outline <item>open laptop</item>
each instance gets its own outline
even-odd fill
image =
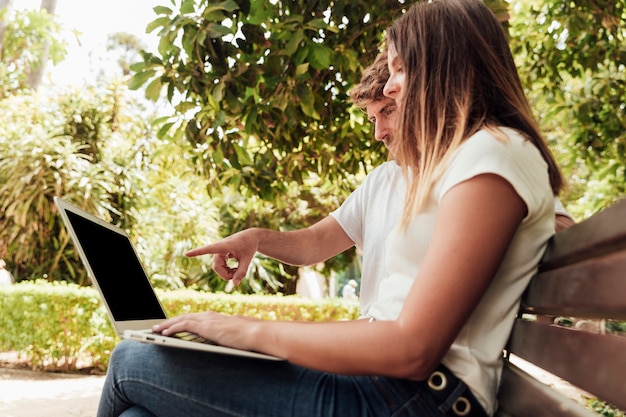
[[[205,341],[197,336],[189,334],[170,337],[151,332],[151,327],[167,318],[161,304],[156,295],[128,234],[122,229],[92,215],[58,197],[54,197],[54,201],[65,224],[81,260],[85,267],[92,282],[100,294],[115,330],[123,338],[168,346],[272,360],[284,360],[280,358],[264,354],[221,346]]]

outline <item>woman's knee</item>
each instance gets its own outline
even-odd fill
[[[154,356],[151,352],[153,346],[152,345],[129,340],[123,340],[115,346],[110,358],[109,369],[130,369],[146,361],[154,360]]]

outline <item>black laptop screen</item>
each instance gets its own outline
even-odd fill
[[[117,321],[152,319],[165,319],[164,313],[142,266],[128,237],[108,228],[84,218],[67,209],[66,213],[81,244],[82,248],[113,317]]]

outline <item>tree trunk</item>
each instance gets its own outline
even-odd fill
[[[5,20],[0,22],[0,57],[4,55],[1,52],[4,48],[3,47],[4,38],[6,29],[7,27],[7,21]],[[12,8],[14,0],[0,0],[0,10],[7,8],[9,12]]]
[[[49,43],[47,40],[44,44],[39,64],[35,69],[31,68],[28,74],[27,84],[32,90],[37,90],[41,83],[46,65],[48,60],[49,52]],[[57,0],[41,0],[40,10],[46,10],[50,15],[54,15],[56,10]],[[7,1],[11,1],[13,0],[5,0]],[[0,0],[1,1],[6,1],[4,0]]]

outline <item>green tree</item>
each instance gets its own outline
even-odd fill
[[[274,219],[297,210],[297,204],[306,203],[312,213],[299,221],[309,223],[332,206],[354,187],[353,175],[381,161],[382,153],[372,142],[362,114],[350,109],[346,90],[357,81],[364,63],[370,63],[378,51],[381,30],[404,5],[396,1],[388,0],[374,4],[362,2],[263,2],[235,1],[198,5],[193,1],[177,2],[177,8],[155,7],[158,18],[148,26],[149,31],[157,30],[161,38],[158,56],[145,53],[143,62],[133,67],[136,72],[132,83],[134,87],[146,84],[147,97],[156,98],[164,91],[178,112],[161,132],[172,129],[191,142],[197,151],[197,158],[213,187],[230,186],[247,197],[253,196],[271,204]],[[296,205],[283,197],[290,194],[296,185],[300,197]],[[255,217],[255,222],[272,223],[271,219]]]
[[[55,65],[66,56],[66,43],[59,38],[59,26],[54,17],[45,10],[30,10],[22,12],[14,12],[9,7],[0,8],[0,99],[5,98],[14,93],[37,86],[43,69],[49,59]]]
[[[123,32],[118,32],[109,36],[107,42],[107,52],[118,55],[117,63],[118,63],[124,77],[130,75],[130,64],[140,58],[140,51],[146,48],[139,39],[134,35]]]
[[[155,109],[148,111],[146,102],[128,89],[124,77],[96,85],[54,90],[54,94],[40,96],[24,86],[28,64],[17,53],[6,55],[6,67],[13,71],[9,79],[1,78],[4,83],[18,87],[4,89],[6,97],[0,98],[0,110],[4,116],[0,129],[0,257],[6,260],[10,269],[19,280],[30,279],[66,280],[84,285],[91,284],[52,203],[52,196],[62,196],[89,211],[128,230],[139,249],[148,273],[157,286],[178,287],[193,285],[210,289],[223,289],[225,283],[213,274],[209,264],[190,261],[181,256],[184,251],[214,238],[217,226],[210,199],[206,192],[206,180],[198,177],[189,161],[192,153],[188,142],[175,141],[167,135],[159,139],[151,125],[156,118]],[[33,50],[21,52],[26,57],[35,56],[45,44],[13,39],[20,32],[27,39],[35,39],[42,28],[36,25],[24,25],[37,12],[28,11],[10,15],[15,20],[7,20],[3,40],[5,51],[15,49],[18,44]],[[117,33],[109,45],[113,49],[124,48],[124,64],[136,48],[136,40]]]
[[[295,1],[272,3],[268,1],[227,1],[209,4],[185,0],[172,7],[155,7],[158,18],[148,26],[148,31],[157,31],[161,37],[158,49],[159,56],[144,53],[143,62],[131,67],[136,72],[130,87],[146,86],[146,96],[155,100],[163,91],[177,111],[161,130],[160,136],[170,132],[176,137],[186,138],[194,148],[194,157],[203,175],[209,179],[209,193],[226,196],[237,195],[243,199],[237,205],[225,204],[221,206],[222,236],[253,225],[285,229],[311,224],[336,207],[359,182],[358,175],[384,159],[380,145],[370,140],[369,127],[362,112],[352,109],[347,99],[347,89],[359,79],[363,64],[371,62],[377,53],[382,29],[404,5],[395,0],[388,0],[374,4],[362,2],[317,2]],[[252,271],[252,279],[261,289],[291,293],[295,290],[296,268],[260,258]],[[278,274],[279,282],[266,279]]]
[[[529,95],[535,102],[538,114],[564,169],[571,181],[571,187],[564,196],[569,209],[578,219],[582,219],[623,197],[626,189],[626,0],[583,1],[521,0],[513,3],[511,23],[512,40],[516,57],[520,64]]]
[[[47,63],[48,63],[51,43],[54,39],[54,37],[47,37],[45,38],[40,50],[41,54],[39,59],[28,71],[27,85],[32,89],[37,90],[40,86]],[[54,16],[56,10],[57,0],[41,0],[40,7],[41,12],[45,12],[50,16]]]
[[[371,141],[364,118],[346,102],[346,91],[356,82],[363,66],[370,62],[376,52],[384,29],[409,2],[387,1],[373,5],[362,2],[253,2],[232,0],[210,5],[189,0],[173,2],[174,7],[156,7],[158,17],[148,28],[162,34],[158,56],[146,54],[143,62],[135,67],[134,86],[147,84],[148,96],[155,98],[163,91],[179,111],[165,129],[174,129],[203,151],[199,160],[212,183],[229,185],[245,195],[253,195],[270,204],[274,212],[294,209],[280,200],[295,182],[312,215],[299,219],[298,225],[309,224],[334,206],[310,197],[309,189],[330,184],[328,194],[342,199],[359,180],[349,175],[364,172],[381,161],[379,148]],[[580,219],[617,200],[624,192],[624,73],[625,0],[581,1],[574,2],[523,0],[508,3],[496,0],[487,2],[511,34],[511,42],[530,97],[567,174],[574,179],[571,190],[563,197]],[[270,226],[279,226],[275,221],[253,217]]]
[[[222,236],[252,226],[264,226],[283,230],[310,225],[335,209],[359,183],[363,175],[386,158],[382,145],[373,140],[365,115],[350,104],[347,93],[350,87],[359,81],[362,70],[378,53],[384,29],[408,6],[406,2],[387,0],[381,2],[287,1],[282,2],[234,0],[212,3],[183,0],[154,9],[158,17],[148,26],[147,31],[157,31],[161,38],[157,55],[144,52],[143,61],[132,67],[135,73],[130,87],[146,86],[146,96],[154,100],[164,93],[176,110],[171,120],[165,123],[160,133],[173,132],[173,136],[186,138],[194,148],[199,168],[210,184],[209,192],[241,196],[237,205],[223,204],[220,216],[223,221]],[[262,282],[262,275],[278,274],[285,293],[293,291],[298,269],[261,258],[251,274]],[[354,256],[352,252],[327,262],[327,269],[340,269],[348,266]],[[490,3],[502,21],[506,21],[506,2],[494,0]],[[278,290],[273,282],[266,290]]]

